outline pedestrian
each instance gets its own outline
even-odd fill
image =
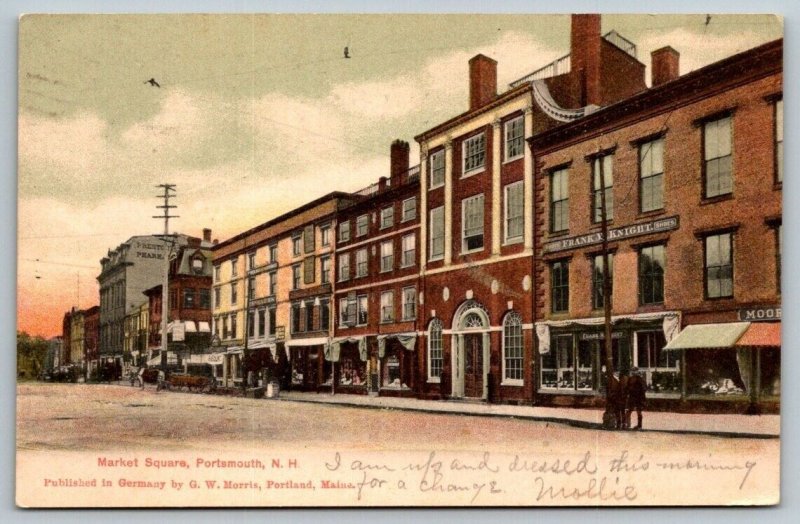
[[[627,394],[627,409],[626,418],[628,422],[628,428],[631,424],[632,412],[635,410],[637,414],[637,424],[635,429],[639,430],[642,429],[643,417],[642,412],[645,406],[646,394],[646,384],[638,369],[634,367],[631,371],[631,375],[628,377],[626,390]]]

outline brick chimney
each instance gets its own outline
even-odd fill
[[[203,241],[206,242],[211,242],[212,229],[208,228],[204,228],[203,231]]]
[[[390,174],[391,180],[390,185],[394,187],[400,184],[402,175],[408,171],[410,162],[409,158],[410,152],[410,148],[409,143],[398,139],[392,142],[390,152]]]
[[[665,46],[651,52],[651,80],[652,88],[673,80],[679,78],[679,54],[676,50],[669,46]]]
[[[572,72],[580,77],[583,90],[582,97],[582,105],[602,105],[600,83],[601,39],[601,16],[597,14],[573,14],[571,18],[571,41],[570,48]]]
[[[470,102],[469,109],[473,110],[482,106],[493,100],[497,95],[497,62],[481,53],[469,60],[469,90]]]

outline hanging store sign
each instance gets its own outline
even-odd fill
[[[286,337],[285,336],[285,326],[276,326],[275,331],[275,335],[276,341],[284,341]]]
[[[781,321],[781,306],[769,306],[767,307],[761,307],[747,308],[738,310],[738,320],[751,322],[756,321]]]
[[[679,226],[679,221],[678,216],[673,216],[645,223],[635,224],[618,228],[610,229],[608,233],[609,241],[614,241],[677,229]],[[546,253],[557,252],[601,243],[603,239],[600,232],[565,238],[550,242],[544,245],[544,250]]]

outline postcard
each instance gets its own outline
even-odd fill
[[[16,503],[24,508],[189,507],[667,506],[774,505],[780,502],[781,303],[783,142],[783,21],[771,15],[272,14],[72,15],[30,14],[19,19]]]

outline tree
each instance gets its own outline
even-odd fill
[[[39,336],[34,337],[23,331],[17,333],[17,375],[19,378],[28,377],[37,377],[42,370],[46,357],[48,349],[48,342],[43,338]]]

